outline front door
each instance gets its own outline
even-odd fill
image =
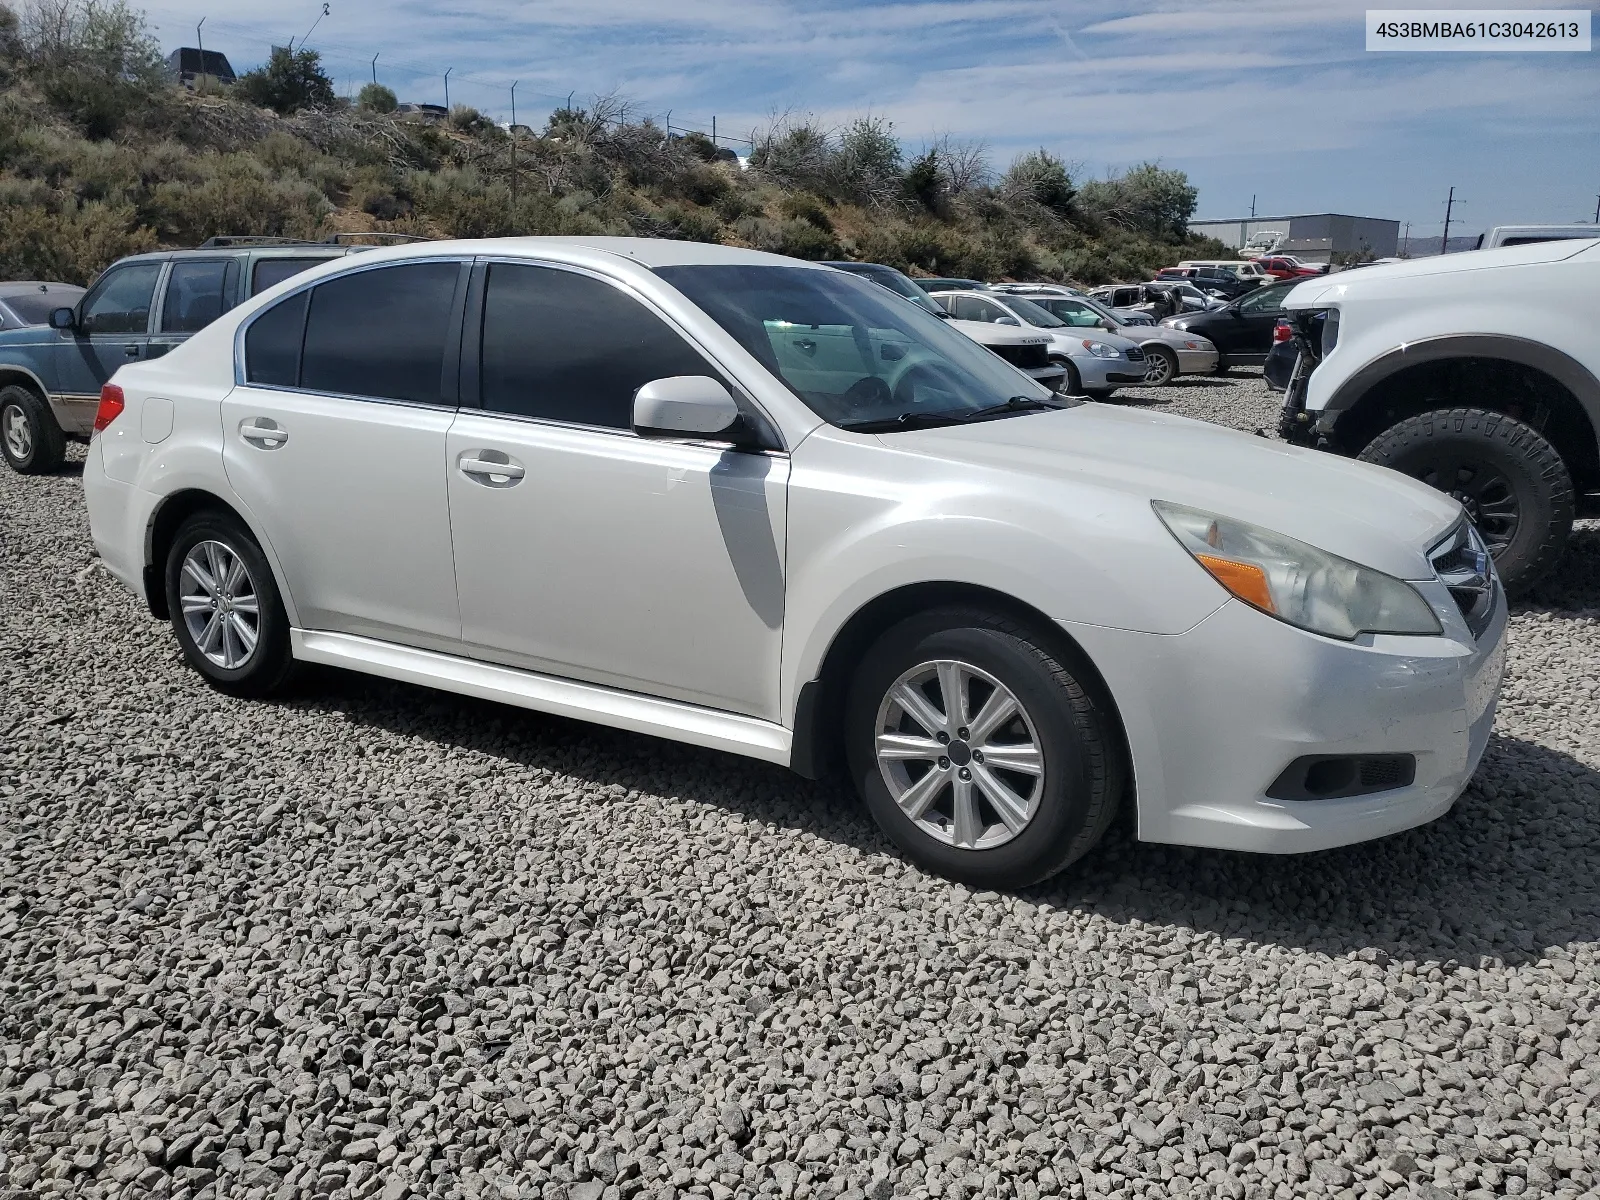
[[[636,388],[655,378],[718,373],[678,332],[638,300],[593,276],[551,267],[492,262],[487,268],[480,339],[481,364],[469,364],[462,409],[449,433],[446,460],[462,633],[468,654],[491,661],[743,714],[776,720],[784,597],[783,570],[788,459],[780,455],[736,451],[720,445],[639,438],[631,432],[631,401]],[[482,408],[466,407],[477,391]]]
[[[1278,319],[1284,314],[1283,301],[1288,289],[1280,287],[1266,287],[1249,293],[1236,301],[1231,312],[1224,318],[1227,343],[1218,345],[1233,363],[1264,363],[1271,346],[1272,331]]]
[[[124,364],[141,360],[146,354],[155,292],[164,264],[158,260],[116,265],[103,274],[79,303],[77,327],[59,334],[55,396],[74,415],[87,411],[91,423],[102,385]]]
[[[228,480],[274,548],[302,628],[349,633],[454,653],[460,646],[444,468],[446,431],[454,418],[463,263],[448,261],[397,264],[344,274],[277,302],[251,321],[245,335],[245,379],[221,404],[225,463]]]

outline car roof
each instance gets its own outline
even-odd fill
[[[179,260],[189,257],[214,257],[247,251],[260,257],[308,258],[327,259],[342,257],[368,247],[321,243],[287,244],[245,244],[229,246],[200,247],[153,251],[118,258],[117,263],[160,262]]]
[[[0,281],[0,299],[29,294],[72,291],[82,293],[85,289],[77,285],[67,283],[50,281]]]
[[[360,260],[392,262],[449,255],[477,255],[540,258],[550,249],[587,250],[601,252],[638,263],[647,268],[694,265],[772,265],[824,270],[833,269],[819,262],[804,261],[771,253],[711,243],[651,238],[594,236],[525,236],[517,237],[431,241],[392,247],[362,248]]]

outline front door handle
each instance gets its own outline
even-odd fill
[[[126,357],[134,358],[138,356],[140,352],[140,347],[138,343],[132,344],[125,344],[124,351]]]
[[[493,487],[511,487],[525,477],[525,468],[502,452],[491,450],[465,451],[458,460],[458,467],[466,475],[478,483]]]
[[[287,431],[277,427],[275,423],[265,418],[248,419],[240,425],[239,430],[241,437],[260,448],[269,450],[281,447],[288,439]]]

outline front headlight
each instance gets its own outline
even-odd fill
[[[1235,597],[1294,626],[1346,641],[1364,633],[1439,635],[1443,627],[1427,601],[1409,583],[1257,526],[1172,503],[1153,500],[1152,507],[1176,539],[1209,574]]]
[[[1091,355],[1101,358],[1115,358],[1120,357],[1120,352],[1107,344],[1101,342],[1085,339],[1082,343],[1084,347]]]

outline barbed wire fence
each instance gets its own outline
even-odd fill
[[[353,101],[362,86],[375,82],[391,88],[402,103],[439,104],[449,108],[462,104],[476,109],[490,118],[509,122],[514,108],[548,105],[551,110],[591,104],[590,94],[579,88],[563,92],[539,89],[522,81],[460,69],[452,65],[386,57],[381,49],[375,53],[335,40],[315,36],[305,43],[277,28],[226,18],[215,20],[206,15],[198,28],[186,18],[155,8],[149,10],[152,27],[166,53],[191,44],[203,49],[208,37],[216,50],[219,42],[233,47],[248,46],[264,62],[273,46],[315,50],[339,93]],[[750,149],[750,136],[729,133],[714,114],[701,122],[674,116],[673,109],[658,113],[630,106],[619,116],[603,116],[604,122],[619,125],[648,118],[671,134],[702,134],[719,147]]]

